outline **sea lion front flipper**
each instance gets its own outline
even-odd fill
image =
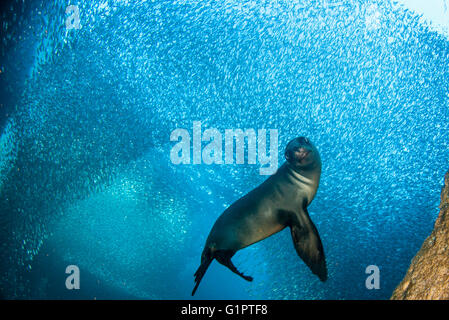
[[[327,281],[327,269],[323,247],[317,230],[310,218],[308,214],[307,209],[303,209],[292,221],[290,227],[294,245],[297,252],[300,257],[312,271],[315,274],[319,277],[321,281]]]

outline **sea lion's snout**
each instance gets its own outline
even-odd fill
[[[310,152],[311,151],[306,149],[306,148],[301,147],[296,151],[294,151],[295,158],[300,161],[301,161],[307,157]]]
[[[290,162],[291,163],[299,164],[305,160],[308,156],[310,154],[311,150],[308,149],[303,147],[300,147],[296,148],[292,148],[286,151],[285,156],[286,160]]]
[[[304,137],[299,137],[289,142],[286,148],[285,153],[285,157],[287,161],[293,164],[301,164],[309,155],[312,151],[312,147],[310,142],[308,138]]]

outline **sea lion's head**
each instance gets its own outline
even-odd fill
[[[304,137],[299,137],[290,141],[287,145],[285,151],[285,158],[290,165],[293,169],[298,170],[312,170],[316,168],[321,168],[321,160],[318,151],[308,138]]]

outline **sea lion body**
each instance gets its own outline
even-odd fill
[[[276,172],[260,185],[228,207],[216,221],[207,239],[202,255],[201,264],[195,275],[196,285],[192,293],[194,294],[203,276],[213,259],[228,267],[232,271],[251,282],[252,278],[244,275],[235,268],[230,259],[237,251],[266,238],[282,230],[287,227],[291,228],[294,245],[299,255],[311,269],[324,282],[327,277],[327,272],[322,244],[317,231],[307,212],[307,207],[314,198],[318,188],[321,171],[321,161],[318,151],[307,138],[300,137],[293,140],[287,145],[285,153],[286,161]]]
[[[304,201],[306,201],[308,206],[315,195],[318,186],[315,181],[304,177],[296,173],[285,163],[278,171],[259,186],[235,202],[227,209],[223,213],[217,220],[212,229],[206,243],[206,247],[214,247],[218,250],[224,250],[231,249],[237,251],[266,238],[273,234],[283,230],[287,225],[287,221],[292,217],[288,216],[302,207]]]

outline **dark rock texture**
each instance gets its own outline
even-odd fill
[[[423,244],[420,250],[413,259],[405,277],[394,291],[391,299],[402,299],[415,300],[430,299],[434,300],[449,299],[449,171],[445,177],[445,183],[441,195],[440,213],[435,223],[434,229],[430,235]]]

